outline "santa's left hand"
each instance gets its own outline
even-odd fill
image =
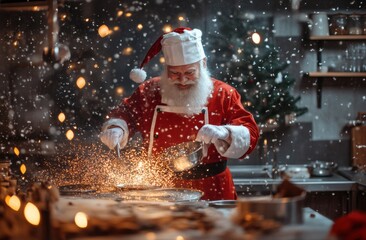
[[[206,124],[200,129],[196,137],[196,141],[200,141],[205,143],[208,144],[213,143],[214,145],[217,141],[219,139],[223,140],[228,141],[230,134],[229,130],[227,128],[223,126],[217,126],[209,124]]]

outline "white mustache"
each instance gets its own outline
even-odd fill
[[[177,80],[173,80],[169,78],[169,79],[173,85],[194,85],[196,82],[192,80],[181,81]]]
[[[196,83],[193,81],[188,81],[190,82],[181,83],[183,82],[177,83],[174,84],[178,85],[183,85],[184,86],[189,85],[193,85]]]
[[[170,78],[168,78],[169,82],[173,85],[192,85],[196,83],[196,81],[194,80],[189,80],[181,81],[173,80]]]

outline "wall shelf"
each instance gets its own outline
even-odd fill
[[[319,41],[325,41],[332,40],[336,41],[343,40],[366,40],[366,35],[331,35],[327,36],[310,36],[310,40]]]
[[[341,77],[347,78],[358,77],[366,77],[366,72],[311,72],[304,74],[307,76],[316,78],[316,84],[317,106],[319,108],[321,108],[322,88],[324,78]],[[320,69],[322,65],[322,53],[324,46],[324,42],[329,41],[366,41],[366,34],[362,35],[340,35],[318,36],[310,36],[309,39],[316,42],[317,64],[317,68]]]
[[[309,72],[304,74],[306,75],[304,76],[313,77],[323,77],[325,78],[340,77],[350,78],[355,77],[366,77],[366,72]]]

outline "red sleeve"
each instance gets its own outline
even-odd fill
[[[117,118],[125,120],[128,126],[131,137],[137,130],[137,124],[141,123],[143,117],[147,117],[145,116],[155,109],[152,107],[154,100],[159,94],[157,94],[158,88],[157,89],[156,79],[152,79],[147,81],[142,84],[134,91],[130,97],[123,98],[118,106],[111,110],[109,114],[109,118]]]
[[[250,146],[248,150],[241,158],[243,158],[254,150],[257,144],[259,136],[259,130],[253,116],[249,111],[245,110],[241,102],[241,97],[239,93],[233,88],[229,89],[230,94],[231,92],[230,97],[225,98],[228,100],[225,104],[229,109],[226,114],[227,118],[227,124],[232,125],[240,125],[244,126],[249,129],[250,135]]]

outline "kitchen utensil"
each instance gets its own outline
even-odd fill
[[[165,150],[162,155],[164,159],[168,162],[168,166],[175,172],[180,172],[188,170],[196,166],[201,162],[203,155],[203,146],[201,142],[195,142],[184,142],[180,144],[171,147]]]
[[[335,171],[337,170],[338,166],[338,164],[333,162],[317,161],[313,161],[308,167],[311,175],[317,177],[323,177],[332,176]]]
[[[203,192],[198,190],[178,188],[161,188],[157,189],[145,190],[132,191],[128,191],[120,193],[120,198],[122,201],[126,201],[130,200],[135,201],[146,201],[169,202],[177,202],[198,201],[203,196]]]
[[[361,35],[363,32],[362,19],[362,15],[358,14],[352,14],[348,16],[347,26],[348,30],[348,33],[351,35]]]
[[[246,218],[251,215],[260,216],[264,219],[271,219],[283,224],[301,224],[303,221],[303,202],[305,198],[306,194],[304,191],[301,195],[295,197],[287,198],[273,198],[270,196],[259,197],[255,197],[237,198],[237,218]]]
[[[116,148],[116,153],[118,158],[120,158],[120,145],[121,144],[117,143]]]
[[[280,168],[280,174],[282,178],[294,178],[301,179],[301,178],[305,179],[310,178],[311,175],[309,170],[307,166],[284,166]]]
[[[235,208],[236,206],[236,202],[237,204],[236,200],[216,200],[214,201],[209,201],[209,203],[208,203],[210,207],[219,208]]]
[[[324,12],[320,12],[312,15],[311,36],[328,36],[329,34],[329,29],[328,18],[327,13]]]
[[[332,35],[344,35],[348,34],[347,27],[347,15],[343,14],[335,14],[330,16],[330,25],[329,27],[331,36]]]

